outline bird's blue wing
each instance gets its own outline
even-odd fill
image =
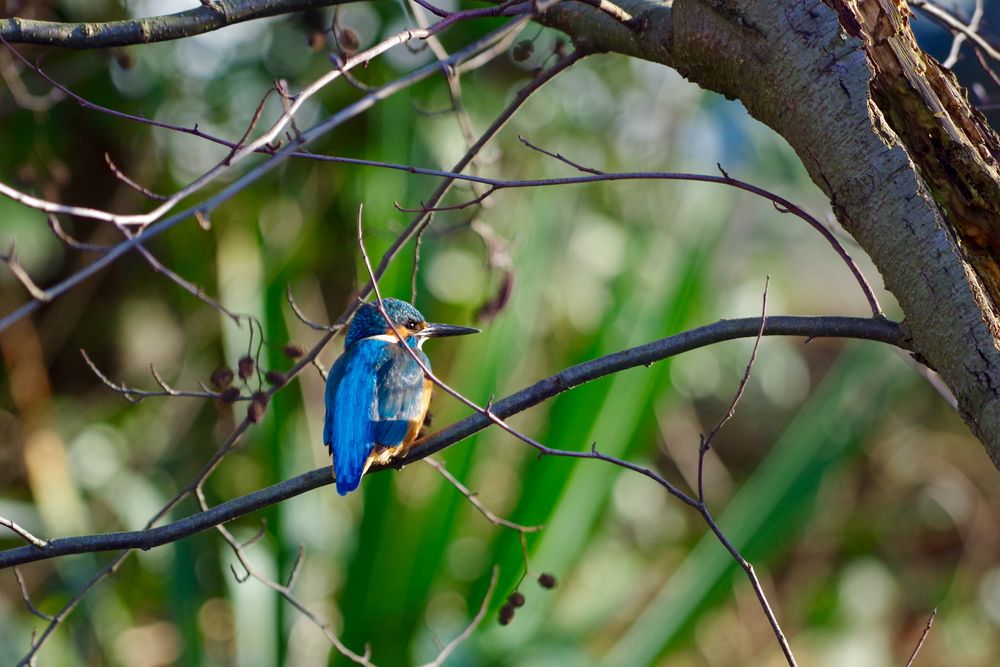
[[[397,446],[402,444],[410,430],[417,427],[424,417],[426,405],[423,394],[425,390],[423,370],[400,345],[390,345],[388,352],[389,358],[379,368],[377,379],[377,421],[374,426],[375,443],[385,446]],[[419,348],[413,350],[429,368],[429,360]]]
[[[376,440],[375,428],[376,382],[380,367],[388,360],[388,345],[381,341],[362,340],[352,345],[335,363],[328,374],[325,397],[326,416],[324,426],[324,441],[332,453],[338,494],[345,495],[358,487],[368,458]]]

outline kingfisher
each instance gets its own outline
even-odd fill
[[[398,299],[386,298],[382,302],[388,321],[375,303],[365,303],[359,307],[347,331],[344,351],[328,372],[325,395],[324,441],[332,455],[337,492],[343,496],[357,488],[363,475],[373,463],[386,464],[392,459],[404,455],[417,437],[427,413],[434,385],[403,345],[407,345],[429,370],[431,362],[421,348],[428,338],[478,333],[479,329],[454,325],[429,323],[412,304]]]

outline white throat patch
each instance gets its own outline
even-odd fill
[[[399,338],[395,335],[390,333],[388,334],[382,334],[365,337],[363,340],[376,340],[391,343],[400,343]],[[410,336],[417,339],[416,349],[422,349],[422,346],[426,340],[426,338],[419,336]]]

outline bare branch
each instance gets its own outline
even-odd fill
[[[6,527],[26,541],[38,548],[44,548],[48,545],[47,541],[35,536],[15,522],[0,516],[0,526]]]
[[[206,294],[202,288],[184,278],[158,260],[144,245],[138,245],[137,249],[154,271],[163,275],[187,292],[210,307],[227,317],[239,326],[242,316],[229,310],[218,301]],[[127,238],[134,237],[127,229],[121,229]]]
[[[184,538],[333,482],[331,468],[327,466],[297,476],[263,489],[228,501],[204,511],[165,525],[135,531],[52,539],[44,550],[33,546],[14,547],[0,552],[0,568],[73,554],[136,548],[149,549]],[[718,322],[573,366],[492,404],[489,409],[494,417],[508,417],[582,384],[626,369],[649,365],[657,361],[723,341],[756,336],[760,329],[760,318],[742,318]],[[899,325],[891,321],[855,318],[769,316],[764,327],[764,335],[786,335],[815,338],[824,337],[855,338],[880,342],[905,348],[906,342]],[[463,440],[493,424],[490,418],[478,412],[420,440],[395,466],[408,465]],[[333,334],[329,332],[316,347],[304,356],[287,375],[292,377],[311,361]],[[207,476],[230,449],[230,445],[221,448],[199,473],[199,479]],[[234,442],[248,426],[245,419],[227,442]],[[588,451],[573,453],[582,458],[602,458]],[[375,464],[370,472],[394,467]]]
[[[495,525],[509,528],[522,533],[536,532],[542,529],[543,525],[526,526],[501,518],[493,512],[472,492],[450,473],[444,465],[431,457],[426,457],[423,461],[432,467],[439,473],[461,493],[465,496],[474,507],[488,520]]]
[[[116,178],[131,188],[149,198],[158,201],[164,201],[168,199],[167,196],[156,193],[135,181],[126,175],[113,161],[109,153],[104,153],[105,162]]]
[[[435,660],[422,666],[423,667],[441,667],[458,646],[467,639],[481,622],[485,615],[495,590],[498,579],[499,568],[494,566],[488,588],[479,609],[467,627],[456,637],[443,648]]]
[[[67,234],[62,228],[56,215],[49,213],[47,216],[49,226],[55,236],[62,242],[69,247],[75,250],[90,252],[104,252],[110,249],[111,246],[84,243],[76,240]]]
[[[37,285],[20,263],[16,253],[14,241],[12,239],[7,253],[0,253],[0,260],[6,264],[15,277],[29,293],[32,298],[39,302],[46,303],[51,300],[51,296],[44,290]]]
[[[358,655],[341,642],[328,623],[298,600],[291,590],[295,580],[304,555],[304,548],[300,544],[298,556],[289,575],[288,584],[283,585],[261,573],[248,558],[246,550],[263,535],[263,524],[257,535],[242,544],[224,525],[214,526],[230,547],[246,574],[241,578],[231,564],[231,569],[238,582],[242,583],[251,577],[277,593],[317,627],[334,647],[344,656],[357,664],[369,667],[375,667],[369,660],[370,654],[367,648],[364,655]],[[203,511],[209,510],[203,490],[203,478],[195,487],[194,492]]]
[[[149,239],[166,231],[197,212],[207,213],[274,169],[298,149],[352,118],[366,111],[376,103],[436,73],[441,65],[432,63],[407,74],[342,109],[303,133],[301,141],[292,142],[208,199],[174,215],[158,220],[165,210],[181,199],[215,178],[224,167],[221,163],[149,213],[137,216],[120,216],[97,210],[63,206],[35,198],[16,191],[0,182],[0,193],[32,207],[113,222],[119,225],[135,224],[150,225],[132,238],[117,245],[80,271],[49,289],[49,298],[56,298]],[[490,9],[457,13],[425,31],[411,30],[404,31],[349,59],[345,65],[356,66],[409,39],[421,37],[441,30],[462,18],[492,15],[498,13]],[[453,54],[450,62],[459,63],[522,29],[529,19],[529,15],[522,15]],[[543,73],[522,90],[477,144],[476,150],[502,126],[530,94],[557,73],[579,59],[581,55],[552,68],[548,77]],[[418,229],[426,216],[420,216],[397,240],[384,256],[379,266],[379,273],[383,272],[391,259]],[[239,151],[233,159],[244,157],[277,136],[287,122],[287,114],[283,114],[269,132]],[[0,319],[0,331],[39,308],[41,304],[36,300],[27,303]],[[297,96],[292,108],[296,110],[310,96],[340,75],[337,71],[322,77]],[[455,170],[461,170],[468,162],[464,159]],[[442,195],[451,181],[438,188]]]
[[[535,151],[564,163],[578,171],[595,175],[603,175],[606,173],[601,171],[581,165],[573,161],[559,153],[554,153],[538,146],[531,142],[522,135],[518,134],[518,139],[522,144]],[[723,172],[723,176],[729,176]]]
[[[932,627],[934,621],[938,612],[938,608],[934,608],[926,623],[924,628],[920,635],[916,644],[908,660],[905,665],[905,667],[912,667],[918,654],[922,647]]]
[[[0,18],[0,39],[13,43],[37,44],[78,49],[91,49],[151,43],[179,39],[216,30],[237,23],[343,3],[348,0],[275,0],[267,3],[250,0],[214,0],[199,7],[174,14],[127,20],[106,22],[64,23],[15,18]]]
[[[301,322],[310,328],[319,331],[335,332],[340,330],[343,326],[333,325],[326,325],[320,324],[308,318],[301,310],[297,304],[293,296],[290,285],[286,285],[286,298],[295,316]]]
[[[910,0],[910,4],[916,7],[941,23],[950,30],[965,36],[980,50],[995,61],[1000,62],[1000,52],[975,31],[956,18],[949,12],[925,0]]]
[[[14,572],[20,591],[22,599],[28,611],[34,615],[46,621],[52,621],[53,617],[37,609],[31,601],[24,579],[19,569],[15,566]]]
[[[942,66],[950,69],[957,63],[961,47],[966,39],[966,35],[960,32],[954,36],[951,48],[947,57],[942,63]],[[967,26],[970,31],[978,32],[984,12],[984,5],[983,0],[976,0],[973,14]]]
[[[753,587],[762,608],[789,666],[796,667],[796,662],[790,646],[774,613],[752,566],[721,531],[706,504],[701,499],[695,500],[653,469],[616,457],[603,454],[594,442],[589,452],[554,448],[545,445],[512,427],[492,411],[492,401],[483,408],[438,378],[427,365],[405,341],[385,310],[383,300],[363,242],[362,209],[359,209],[357,228],[359,249],[376,296],[378,309],[398,340],[399,345],[422,370],[426,378],[464,404],[476,411],[502,429],[535,449],[542,455],[576,458],[597,459],[640,474],[660,485],[667,493],[698,511],[717,538],[745,572]],[[759,326],[757,336],[758,342],[766,322],[762,321]],[[394,468],[402,464],[393,462]]]
[[[159,397],[183,397],[217,399],[223,398],[223,393],[204,390],[199,391],[191,390],[180,390],[172,388],[163,380],[155,366],[150,365],[151,373],[157,384],[161,387],[161,391],[150,391],[131,388],[122,383],[116,383],[100,370],[83,348],[79,350],[86,364],[102,383],[111,390],[122,395],[127,400],[132,403],[140,403],[144,398]],[[233,402],[250,400],[248,396],[240,396],[232,400]]]
[[[765,285],[762,300],[760,327],[757,333],[752,350],[743,375],[727,411],[707,434],[702,436],[699,448],[699,455],[697,477],[697,490],[699,502],[704,504],[705,500],[703,485],[703,473],[705,456],[711,447],[713,440],[726,423],[732,419],[749,381],[752,369],[767,321],[766,314],[769,277],[765,281]]]

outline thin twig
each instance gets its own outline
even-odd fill
[[[544,525],[525,526],[500,517],[493,512],[478,498],[477,494],[472,492],[450,473],[444,465],[431,457],[426,457],[423,461],[435,469],[451,484],[468,499],[471,504],[488,520],[495,525],[509,528],[522,533],[538,532],[542,529]]]
[[[44,548],[48,545],[47,541],[35,536],[15,522],[0,516],[0,526],[6,527],[26,541],[38,548]]]
[[[966,35],[960,32],[954,35],[951,48],[947,57],[942,63],[942,66],[951,69],[957,63],[961,48],[966,39]],[[971,18],[967,26],[970,31],[974,32],[978,32],[983,15],[983,0],[975,0],[975,7]]]
[[[442,649],[436,659],[431,662],[424,665],[421,667],[441,667],[447,659],[461,643],[468,639],[484,618],[495,590],[498,579],[499,570],[498,567],[494,566],[487,591],[476,614],[465,629]]]
[[[146,550],[168,544],[332,483],[331,467],[326,466],[233,499],[171,523],[136,531],[57,538],[48,541],[44,550],[33,546],[14,547],[0,552],[0,569],[68,555],[139,548]],[[760,319],[755,317],[721,321],[591,360],[563,370],[493,403],[490,410],[494,416],[509,417],[583,384],[631,368],[647,367],[658,361],[725,341],[756,336],[760,329]],[[837,317],[804,317],[768,316],[764,336],[780,335],[812,338],[831,337],[870,340],[905,348],[906,341],[899,324],[886,320]],[[370,473],[416,462],[468,438],[494,424],[492,419],[478,412],[418,441],[404,457],[389,465],[373,464]],[[290,378],[309,365],[334,335],[329,332],[286,373]],[[217,452],[198,475],[199,479],[211,473],[224,455]],[[236,438],[246,430],[246,420],[237,427]],[[576,452],[580,458],[598,458],[587,452]],[[229,452],[230,445],[220,448],[220,452]]]
[[[116,383],[100,370],[84,349],[79,350],[85,362],[98,379],[107,387],[113,391],[120,394],[131,403],[140,403],[144,398],[161,397],[184,397],[214,399],[222,399],[223,393],[205,390],[198,391],[194,390],[180,390],[172,388],[163,380],[155,366],[150,365],[151,374],[157,384],[161,387],[161,391],[153,391],[137,389],[128,386],[123,383]],[[240,396],[233,399],[233,402],[250,400],[248,396]]]
[[[131,188],[149,198],[158,201],[166,201],[169,197],[154,192],[130,178],[114,163],[109,153],[104,153],[105,162],[116,178]]]
[[[20,591],[22,599],[28,611],[43,620],[51,622],[54,617],[41,611],[32,603],[23,577],[19,569],[15,566],[14,572]]]
[[[367,647],[363,655],[357,654],[344,645],[333,631],[329,623],[323,620],[296,597],[291,588],[294,583],[304,555],[304,548],[300,545],[299,554],[288,577],[288,584],[283,585],[260,572],[252,563],[246,553],[246,549],[260,538],[256,537],[242,543],[223,525],[214,526],[230,547],[246,574],[242,577],[236,574],[235,568],[230,567],[238,581],[242,583],[251,577],[278,594],[318,628],[337,651],[354,663],[368,667],[375,667],[370,661],[370,651]],[[195,486],[194,493],[203,512],[209,509],[203,489],[204,479]],[[260,530],[259,535],[264,534]]]
[[[397,79],[335,113],[305,132],[301,143],[294,142],[275,152],[270,159],[253,168],[207,200],[155,223],[148,221],[161,215],[162,207],[141,217],[117,216],[100,211],[55,205],[61,212],[107,220],[122,224],[150,224],[139,235],[112,248],[95,261],[47,291],[51,298],[56,298],[154,236],[161,234],[197,212],[207,213],[274,169],[297,150],[361,113],[380,101],[430,76],[440,68],[435,63],[420,68]],[[347,64],[358,65],[409,39],[440,31],[462,19],[522,12],[518,5],[501,10],[469,10],[452,16],[439,22],[426,31],[404,31],[349,59]],[[582,54],[562,61],[530,82],[498,117],[477,143],[455,167],[459,172],[488,139],[503,126],[530,95],[558,73],[582,58]],[[526,25],[531,15],[521,13],[511,21],[453,54],[451,60],[453,64],[461,63],[520,30]],[[378,270],[379,276],[400,249],[423,225],[427,217],[421,214],[400,236],[383,257]],[[36,300],[25,304],[0,319],[0,331],[38,309],[41,304]],[[267,145],[271,135],[283,128],[284,114],[269,133],[243,148],[238,155],[243,157],[255,151],[258,143]],[[334,78],[329,74],[315,82],[297,96],[294,106],[303,104],[305,99]],[[27,205],[36,205],[46,211],[50,203],[13,191],[13,198]],[[171,198],[179,197],[197,184],[205,185],[213,170]],[[443,196],[452,180],[438,187],[438,196]],[[0,182],[0,193],[11,195],[11,190]],[[338,323],[343,323],[353,311],[352,307]]]
[[[202,288],[184,278],[158,260],[146,246],[140,244],[136,248],[154,271],[166,277],[187,292],[210,307],[227,317],[239,326],[242,315],[235,313],[224,306],[220,302],[206,294]],[[128,239],[134,237],[126,228],[120,228]]]
[[[949,12],[925,0],[910,0],[910,4],[925,12],[932,18],[936,19],[951,31],[964,35],[981,50],[995,61],[1000,62],[1000,52],[975,31],[956,18]]]
[[[604,454],[598,450],[596,442],[592,444],[589,452],[551,448],[517,430],[493,413],[491,403],[484,408],[440,380],[406,342],[386,312],[380,290],[364,244],[362,208],[359,208],[357,231],[359,249],[375,294],[377,307],[381,315],[398,340],[398,344],[422,370],[426,378],[464,404],[487,418],[503,430],[534,448],[542,455],[560,456],[570,458],[589,458],[601,460],[638,473],[657,483],[669,494],[698,511],[717,538],[744,571],[756,593],[760,605],[769,623],[789,666],[796,667],[794,655],[752,566],[722,532],[704,501],[694,499],[654,470],[617,457]],[[758,328],[758,340],[764,327],[766,322]]]
[[[51,296],[43,289],[36,284],[21,264],[16,254],[15,245],[12,239],[7,253],[0,253],[0,260],[6,264],[15,277],[29,293],[32,298],[39,302],[46,303],[51,300]]]
[[[331,332],[339,331],[343,325],[326,325],[318,323],[310,319],[303,313],[294,299],[290,285],[286,285],[286,298],[295,316],[301,322],[313,330]]]
[[[89,252],[104,252],[112,248],[112,246],[85,243],[78,241],[67,234],[62,228],[56,215],[49,213],[47,218],[50,229],[59,240],[72,249]]]
[[[918,654],[929,634],[938,611],[939,610],[935,607],[928,619],[908,660],[905,665],[905,667],[912,667]]]
[[[769,276],[765,281],[762,301],[760,327],[757,333],[750,356],[737,389],[726,412],[706,435],[701,435],[697,475],[697,490],[699,502],[704,503],[705,499],[703,487],[703,473],[705,456],[709,450],[714,439],[719,432],[733,417],[747,386],[767,321],[766,315],[769,280]]]
[[[578,171],[595,175],[603,175],[606,173],[593,168],[584,166],[564,156],[560,153],[556,153],[549,151],[534,144],[522,135],[518,134],[518,139],[522,144],[535,151],[564,163]]]

